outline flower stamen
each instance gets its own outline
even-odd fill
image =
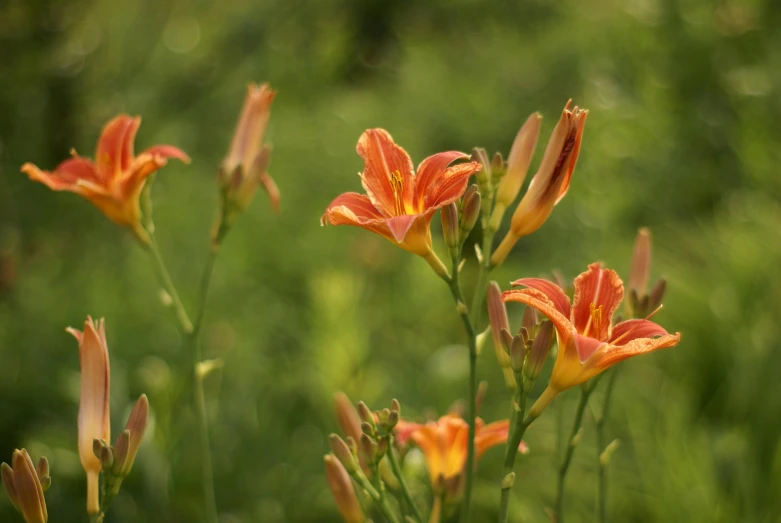
[[[399,170],[391,172],[390,182],[394,195],[394,210],[397,217],[405,214],[405,207],[403,201],[403,178]]]

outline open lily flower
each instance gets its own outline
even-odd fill
[[[530,415],[539,415],[553,398],[563,390],[585,382],[613,365],[627,358],[662,348],[674,347],[680,340],[680,333],[670,334],[661,326],[647,319],[634,319],[612,325],[612,317],[623,299],[624,291],[623,282],[615,271],[603,268],[596,262],[574,280],[575,293],[572,305],[562,289],[555,284],[544,279],[527,278],[514,281],[513,285],[528,287],[526,289],[505,291],[502,297],[504,301],[517,301],[532,307],[548,317],[556,328],[559,348],[549,385],[530,411]]]
[[[469,425],[465,420],[455,414],[448,414],[436,420],[422,424],[400,421],[395,428],[396,439],[401,444],[412,441],[420,448],[425,457],[431,481],[435,489],[447,488],[451,494],[458,492],[461,485],[460,480],[467,461],[467,444]],[[476,418],[475,453],[477,460],[490,448],[506,442],[508,437],[509,421],[505,420],[495,422],[485,425],[482,419]],[[518,450],[523,453],[529,452],[526,444],[522,442]]]
[[[168,145],[156,145],[135,156],[134,151],[134,139],[142,119],[123,114],[111,120],[104,128],[98,143],[94,162],[72,152],[73,157],[60,163],[53,172],[44,171],[31,163],[25,163],[20,170],[33,179],[56,191],[69,191],[80,195],[95,205],[110,219],[118,224],[129,228],[144,242],[149,240],[140,223],[140,209],[139,198],[147,177],[166,164],[168,158],[175,158],[188,163],[190,158],[178,148]]]
[[[366,195],[355,193],[344,193],[331,202],[321,219],[321,224],[352,225],[364,228],[382,236],[406,250],[424,257],[433,266],[440,262],[433,253],[430,229],[430,221],[436,210],[458,200],[466,190],[469,177],[482,168],[478,162],[468,162],[451,165],[455,161],[469,158],[465,153],[454,151],[438,153],[423,160],[415,173],[411,159],[403,148],[395,144],[389,133],[382,129],[371,129],[362,133],[357,146],[357,153],[364,159],[365,169],[360,175]]]

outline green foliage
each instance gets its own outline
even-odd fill
[[[668,278],[668,293],[658,322],[684,335],[680,347],[622,363],[605,434],[622,442],[609,464],[611,521],[772,522],[781,518],[781,332],[777,324],[781,307],[781,220],[780,131],[781,3],[766,1],[643,1],[483,3],[476,0],[392,1],[143,2],[8,0],[0,5],[0,395],[0,458],[23,446],[50,459],[54,481],[46,496],[53,521],[83,521],[85,481],[77,456],[78,351],[64,327],[81,323],[87,313],[106,319],[112,367],[113,428],[120,429],[136,397],[144,391],[152,404],[149,434],[106,521],[196,521],[201,504],[198,448],[187,366],[190,360],[162,303],[149,261],[130,237],[75,195],[51,192],[17,171],[26,160],[51,169],[73,148],[90,156],[102,125],[119,111],[143,115],[136,148],[163,142],[178,145],[194,158],[189,167],[173,162],[159,173],[153,193],[159,241],[187,306],[194,300],[216,202],[216,168],[226,151],[248,81],[269,81],[278,91],[267,139],[275,145],[271,171],[282,192],[282,214],[275,216],[261,193],[231,233],[218,260],[203,337],[205,355],[224,359],[225,367],[206,380],[218,499],[224,521],[339,521],[321,469],[329,433],[336,430],[331,394],[339,389],[374,406],[399,398],[406,416],[431,408],[441,413],[466,393],[466,347],[448,292],[423,261],[360,229],[318,227],[319,215],[336,194],[360,189],[355,144],[363,129],[384,126],[417,162],[431,153],[480,145],[506,154],[518,128],[532,110],[542,111],[545,137],[569,96],[590,111],[579,164],[568,195],[540,231],[521,241],[494,278],[502,283],[559,269],[571,278],[597,258],[627,276],[635,230],[648,225],[654,234],[653,277]],[[525,435],[532,453],[518,460],[510,521],[543,521],[555,494],[555,461],[577,400],[577,390],[559,398]],[[597,462],[590,414],[568,478],[568,522],[593,521]],[[489,522],[497,511],[502,452],[494,449],[482,461],[472,504]],[[480,414],[490,422],[510,414],[500,370],[490,346],[479,357],[479,376],[492,384]],[[13,506],[2,498],[0,520],[12,519]]]

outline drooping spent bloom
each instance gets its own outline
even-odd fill
[[[572,305],[563,290],[555,284],[544,279],[527,278],[514,281],[513,285],[527,287],[520,290],[511,290],[503,292],[503,300],[521,302],[536,309],[551,320],[556,330],[559,348],[549,385],[529,413],[534,416],[539,415],[556,395],[566,389],[585,382],[615,364],[627,358],[662,348],[673,347],[680,342],[680,333],[670,334],[661,326],[647,319],[633,319],[612,325],[613,316],[623,298],[624,292],[623,282],[615,271],[603,268],[596,262],[574,280],[575,293]]]
[[[263,143],[269,119],[271,105],[276,93],[268,84],[250,84],[228,153],[219,168],[218,181],[222,191],[222,214],[219,226],[230,226],[239,214],[245,211],[253,199],[259,185],[265,190],[275,211],[279,211],[280,199],[279,189],[268,172],[271,154],[271,147]]]
[[[534,232],[546,221],[555,206],[567,193],[578,157],[588,111],[577,108],[569,109],[571,100],[566,105],[558,122],[549,140],[541,163],[527,190],[513,215],[508,233],[494,252],[491,261],[493,265],[498,265],[505,259],[518,239]]]
[[[2,462],[1,470],[3,486],[13,505],[22,515],[27,523],[46,523],[48,519],[48,514],[44,496],[44,493],[51,481],[48,469],[48,463],[44,457],[39,462],[39,466],[35,467],[29,455],[25,449],[14,451],[12,458],[12,466]]]
[[[109,219],[132,230],[142,242],[148,242],[148,236],[139,222],[141,213],[139,199],[147,177],[165,165],[168,158],[175,158],[189,164],[190,159],[183,151],[171,145],[156,145],[135,156],[134,151],[134,140],[141,121],[140,117],[121,114],[110,121],[104,128],[98,143],[95,155],[95,161],[79,156],[73,150],[71,158],[60,163],[53,172],[44,171],[31,163],[25,163],[20,170],[33,179],[56,191],[69,191],[81,195],[101,210]]]
[[[110,421],[109,402],[110,374],[109,359],[103,318],[96,323],[89,316],[85,322],[83,332],[72,328],[66,330],[78,340],[81,371],[81,386],[78,425],[79,454],[82,465],[87,475],[87,514],[96,514],[100,511],[99,496],[99,476],[102,466],[100,461],[93,451],[93,440],[110,441]]]
[[[480,162],[452,163],[470,158],[467,154],[456,151],[442,152],[429,157],[422,161],[415,172],[410,158],[403,148],[395,144],[389,133],[382,129],[369,129],[362,134],[356,148],[358,155],[364,160],[364,170],[360,175],[366,194],[344,193],[331,202],[321,219],[321,224],[358,226],[378,234],[404,249],[421,256],[441,274],[446,271],[432,249],[430,222],[435,211],[458,200],[466,191],[469,177],[481,169]]]
[[[437,420],[421,424],[401,420],[395,428],[396,439],[401,445],[411,440],[424,453],[432,485],[435,490],[448,489],[449,493],[456,495],[460,491],[462,474],[467,460],[467,444],[469,425],[464,419],[454,414],[447,414]],[[489,448],[506,442],[508,437],[509,421],[505,420],[494,422],[486,425],[482,419],[476,418],[475,455],[478,460]],[[529,452],[526,444],[522,442],[518,450],[522,453]]]

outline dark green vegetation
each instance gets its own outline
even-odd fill
[[[52,522],[83,522],[84,477],[77,456],[78,352],[65,326],[80,327],[87,313],[106,318],[112,367],[112,416],[115,435],[140,392],[148,393],[155,419],[132,473],[106,521],[194,521],[201,505],[197,438],[186,369],[190,361],[163,306],[149,261],[132,239],[77,196],[49,191],[17,171],[25,160],[50,169],[73,148],[90,156],[102,125],[119,111],[143,115],[137,149],[164,141],[180,146],[194,158],[190,167],[174,162],[160,172],[154,190],[156,221],[162,248],[187,305],[193,302],[216,203],[215,168],[225,153],[248,81],[268,81],[277,89],[268,139],[275,145],[271,171],[282,191],[282,215],[274,216],[261,193],[231,234],[218,261],[203,339],[206,356],[225,359],[223,373],[207,381],[218,502],[225,521],[337,521],[337,512],[324,483],[322,460],[328,433],[336,429],[331,398],[336,389],[380,407],[396,396],[409,416],[431,407],[441,413],[466,392],[466,347],[446,288],[423,261],[360,229],[318,227],[321,211],[339,192],[360,190],[355,142],[366,127],[384,126],[417,162],[436,151],[480,145],[506,153],[520,124],[532,110],[543,111],[545,138],[568,97],[591,111],[570,193],[539,232],[521,241],[495,278],[501,283],[558,269],[571,278],[597,258],[626,275],[636,228],[649,225],[654,235],[653,277],[668,278],[668,293],[658,322],[684,335],[679,347],[621,364],[605,437],[623,441],[611,464],[609,502],[613,522],[773,522],[781,519],[781,278],[781,125],[781,4],[768,0],[719,2],[654,0],[485,3],[472,0],[390,1],[147,2],[7,0],[0,7],[0,458],[7,461],[16,446],[49,456],[53,485],[47,496]],[[555,494],[558,433],[567,434],[578,391],[561,396],[525,436],[532,452],[519,460],[510,520],[542,522]],[[568,480],[568,522],[592,521],[597,497],[593,418],[589,412]],[[497,511],[502,451],[494,448],[482,461],[472,502],[488,522]],[[481,413],[488,421],[509,416],[509,404],[491,346],[480,355],[479,374],[491,384]],[[13,508],[0,497],[0,519],[11,521]],[[412,485],[426,485],[425,470]]]

